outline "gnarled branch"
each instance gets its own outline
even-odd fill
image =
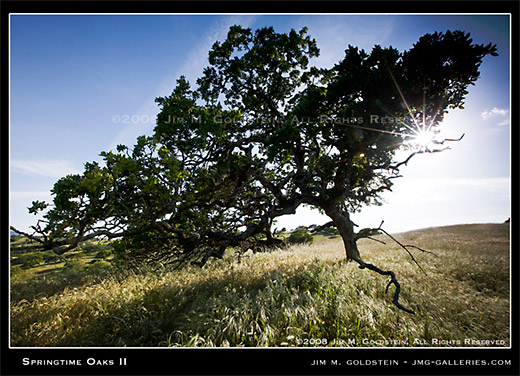
[[[386,235],[396,243],[408,253],[412,260],[425,275],[426,273],[415,258],[408,248],[414,248],[426,253],[434,254],[434,253],[413,245],[406,245],[402,243],[382,228],[384,221],[381,222],[378,228],[366,228],[362,229],[356,234],[355,239],[356,241],[360,239],[365,238],[385,244],[383,241],[373,238],[373,236],[382,233]],[[384,292],[388,292],[389,287],[393,284],[395,286],[395,290],[393,300],[393,304],[404,311],[415,315],[414,311],[405,307],[399,303],[400,285],[396,277],[394,272],[383,270],[373,265],[360,260],[356,260],[359,264],[359,268],[363,269],[366,268],[376,272],[382,275],[390,276],[391,278]]]
[[[389,288],[392,284],[395,285],[395,290],[393,300],[393,304],[402,310],[413,315],[416,312],[403,306],[399,301],[399,297],[401,289],[400,284],[397,279],[394,272],[390,271],[385,271],[377,267],[372,264],[366,263],[361,260],[355,260],[360,264],[358,268],[362,269],[366,268],[376,272],[377,273],[383,275],[387,275],[391,277],[391,279],[386,287],[385,292],[387,293]]]

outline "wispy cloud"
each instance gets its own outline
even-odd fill
[[[25,160],[11,159],[10,164],[11,171],[25,175],[34,176],[41,176],[54,178],[58,178],[70,174],[74,174],[79,172],[77,168],[70,161],[60,160]]]
[[[370,51],[373,46],[377,44],[385,45],[394,30],[395,24],[395,17],[363,16],[302,16],[299,20],[302,26],[308,26],[311,37],[316,39],[320,52],[320,57],[312,61],[317,66],[329,68],[344,58],[344,52],[349,44]]]
[[[193,46],[191,51],[186,51],[186,59],[184,64],[179,68],[166,74],[159,84],[155,93],[155,97],[169,95],[174,87],[176,81],[181,75],[185,76],[192,86],[208,64],[208,53],[215,41],[224,41],[230,26],[237,24],[248,27],[254,23],[258,16],[244,15],[238,15],[236,16],[227,16],[217,18],[215,23],[208,33],[201,38],[199,43]],[[134,145],[138,136],[151,134],[155,125],[155,121],[159,108],[152,98],[144,98],[145,102],[137,112],[129,116],[131,121],[119,132],[109,145],[109,149],[114,150],[118,144],[123,144],[129,146]],[[133,121],[134,118],[139,120]]]
[[[505,126],[510,124],[510,119],[509,118],[502,121],[497,124],[499,126]]]
[[[495,117],[504,117],[508,115],[509,111],[508,109],[502,109],[495,107],[494,108],[490,110],[486,110],[481,113],[481,117],[484,119],[487,119]]]
[[[184,65],[176,72],[178,76],[183,75],[191,82],[194,82],[202,73],[204,68],[209,64],[208,59],[208,54],[211,48],[216,41],[224,42],[230,27],[234,25],[240,25],[245,28],[250,27],[259,16],[245,15],[218,17],[213,28],[202,38],[200,43],[191,51]],[[172,82],[168,80],[168,82],[162,82],[167,85],[166,89],[171,90]]]

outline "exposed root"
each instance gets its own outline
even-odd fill
[[[400,309],[408,313],[416,315],[414,311],[403,306],[399,301],[399,297],[401,289],[400,285],[396,277],[394,272],[390,271],[385,271],[373,265],[374,264],[367,263],[361,260],[356,260],[359,264],[359,268],[362,269],[366,268],[371,270],[381,275],[391,276],[391,278],[385,289],[385,293],[387,293],[389,288],[392,284],[395,285],[395,290],[393,300],[393,304]]]

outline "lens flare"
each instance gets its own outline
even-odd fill
[[[425,130],[421,130],[415,134],[409,143],[413,146],[422,150],[430,150],[434,148],[435,144],[435,133],[430,131]]]

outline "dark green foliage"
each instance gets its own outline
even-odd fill
[[[37,254],[33,253],[31,254],[25,255],[21,257],[22,266],[25,268],[29,268],[37,266],[45,262],[43,254]]]
[[[72,253],[65,256],[65,259],[68,260],[77,260],[86,258],[86,255],[81,251],[73,253]]]
[[[73,249],[85,240],[105,238],[116,240],[114,251],[120,260],[180,265],[191,261],[203,266],[209,257],[221,258],[226,249],[263,249],[279,246],[281,241],[273,236],[271,226],[277,217],[294,213],[303,203],[318,208],[332,219],[346,246],[347,258],[362,263],[349,214],[365,205],[380,204],[380,193],[390,190],[403,162],[395,161],[396,149],[409,149],[412,155],[443,150],[444,141],[438,141],[435,151],[413,144],[414,137],[427,128],[434,132],[449,108],[462,108],[467,89],[479,76],[478,69],[485,55],[496,55],[496,46],[474,45],[468,34],[459,31],[424,35],[409,51],[400,52],[391,47],[376,46],[369,52],[348,45],[343,59],[330,69],[309,68],[310,59],[320,54],[316,42],[307,35],[307,29],[281,34],[268,27],[257,30],[232,26],[225,41],[215,43],[209,53],[209,65],[193,88],[185,77],[180,77],[171,95],[155,99],[160,108],[153,136],[138,138],[132,149],[121,144],[116,151],[102,152],[103,164],[86,163],[84,173],[63,177],[54,184],[54,205],[35,201],[29,211],[35,213],[46,210],[43,221],[36,223],[31,239],[40,243],[40,248],[61,254]]]
[[[69,261],[68,260],[64,266],[64,270],[67,272],[77,273],[81,272],[83,268],[83,264],[76,258],[74,258]]]
[[[96,258],[104,259],[109,258],[113,254],[112,250],[108,249],[107,249],[99,251],[96,255]]]
[[[84,252],[89,253],[94,253],[102,251],[107,248],[104,245],[94,241],[90,241],[88,242],[84,242],[81,244],[81,248]]]
[[[291,244],[312,244],[313,242],[313,238],[309,231],[303,226],[301,226],[292,231],[290,236],[286,240]]]
[[[47,263],[55,263],[63,261],[63,256],[56,255],[54,252],[48,251],[47,252],[43,252],[42,254],[44,258],[44,262]]]
[[[333,236],[339,235],[339,234],[338,230],[334,227],[330,227],[321,231],[324,235]]]

